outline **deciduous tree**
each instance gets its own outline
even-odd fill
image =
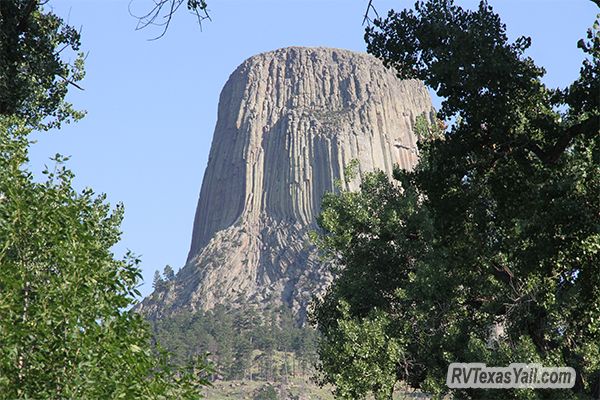
[[[52,13],[44,11],[37,1],[6,0],[0,2],[0,337],[0,399],[97,399],[120,398],[152,399],[165,398],[198,399],[202,385],[207,383],[202,375],[205,368],[202,362],[181,368],[171,367],[167,353],[152,346],[148,327],[141,317],[129,310],[139,292],[136,288],[140,279],[139,260],[131,254],[117,260],[110,249],[119,241],[123,207],[110,207],[103,195],[96,195],[90,188],[78,193],[73,187],[73,173],[65,166],[66,158],[56,155],[54,168],[44,171],[45,178],[34,177],[28,169],[28,153],[31,130],[55,128],[67,121],[82,117],[65,100],[67,89],[83,76],[82,57],[72,65],[60,59],[63,49],[79,50],[79,34]]]
[[[349,323],[360,327],[384,313],[388,322],[382,326],[388,341],[369,345],[374,355],[390,342],[399,346],[394,379],[441,396],[449,391],[444,382],[449,362],[484,362],[492,366],[505,366],[512,362],[539,362],[548,366],[571,366],[577,370],[577,382],[572,391],[533,390],[483,391],[474,389],[453,391],[454,398],[600,398],[600,161],[600,41],[597,22],[578,46],[587,54],[578,79],[565,89],[550,89],[542,83],[543,70],[524,54],[530,43],[529,37],[509,42],[504,24],[484,0],[476,11],[464,10],[449,0],[418,2],[415,9],[389,13],[388,18],[376,20],[366,33],[369,51],[396,70],[401,78],[420,78],[444,99],[438,117],[453,122],[441,135],[420,123],[420,163],[414,171],[394,174],[400,185],[388,183],[379,174],[366,178],[359,192],[326,197],[320,223],[326,231],[320,242],[339,262],[338,278],[314,313],[324,338],[320,351],[322,376],[326,382],[357,389],[366,379],[350,374],[360,360],[341,334]],[[367,387],[377,395],[383,390],[374,375]],[[367,335],[357,334],[362,343],[370,343]],[[342,304],[347,304],[347,314],[339,312]]]

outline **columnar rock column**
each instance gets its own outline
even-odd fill
[[[315,221],[323,194],[335,190],[335,182],[339,180],[348,188],[344,178],[344,168],[353,160],[358,160],[358,176],[378,168],[391,174],[394,165],[409,169],[417,162],[416,139],[412,130],[416,117],[423,114],[432,119],[433,111],[429,94],[420,81],[401,81],[378,60],[368,55],[337,49],[291,47],[257,55],[243,62],[231,75],[221,93],[215,131],[195,217],[191,247],[186,265],[169,288],[153,295],[142,304],[141,310],[155,316],[182,308],[207,310],[219,303],[235,306],[251,303],[260,306],[284,304],[294,308],[302,319],[310,298],[328,285],[332,278],[307,237],[308,231],[316,229]]]

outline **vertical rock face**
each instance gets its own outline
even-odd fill
[[[169,314],[180,308],[207,310],[217,304],[238,305],[250,303],[261,306],[286,304],[303,316],[311,297],[326,287],[331,277],[306,235],[316,228],[315,219],[319,212],[321,199],[326,191],[335,191],[335,181],[345,182],[343,169],[353,160],[359,160],[358,176],[378,168],[391,174],[395,164],[403,168],[412,168],[417,161],[416,142],[412,129],[416,117],[422,114],[431,117],[433,111],[430,98],[424,86],[418,81],[400,81],[376,59],[368,55],[337,49],[293,47],[252,56],[233,72],[221,93],[216,127],[195,217],[191,247],[186,265],[166,288],[156,292],[141,304],[140,310],[151,317]]]

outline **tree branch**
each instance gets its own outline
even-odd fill
[[[154,6],[146,13],[142,15],[137,15],[132,10],[132,6],[133,0],[129,1],[129,14],[138,19],[136,30],[140,30],[146,28],[151,25],[163,27],[162,32],[157,36],[149,40],[157,40],[165,35],[170,25],[174,15],[185,2],[189,11],[196,16],[201,29],[202,21],[206,19],[211,20],[210,15],[208,14],[206,2],[198,0],[154,0]]]
[[[379,13],[378,15],[376,8],[373,5],[373,0],[369,0],[366,11],[365,12],[363,20],[362,25],[365,25],[365,23],[370,24],[372,21],[370,17],[369,16],[369,12],[370,14],[371,10],[375,13],[376,17],[379,17]]]
[[[58,74],[58,76],[64,80],[67,83],[75,87],[80,90],[85,90],[85,89],[77,84],[71,80],[67,78],[61,74]]]
[[[564,135],[557,141],[555,145],[550,148],[545,150],[535,143],[528,144],[525,148],[527,149],[537,156],[544,164],[548,165],[555,164],[567,148],[576,137],[582,134],[586,137],[592,137],[595,133],[597,136],[600,132],[600,116],[596,115],[585,120],[566,129]]]
[[[548,165],[555,164],[576,136],[582,134],[586,137],[591,137],[600,134],[600,116],[595,116],[589,118],[582,122],[574,125],[565,130],[564,134],[550,149],[544,150],[536,143],[531,143],[526,146],[526,148],[535,154],[544,164]]]

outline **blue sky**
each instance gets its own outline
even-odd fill
[[[257,53],[287,46],[322,46],[364,51],[362,19],[367,0],[209,0],[212,21],[203,23],[201,32],[192,16],[179,12],[166,36],[156,41],[147,40],[160,33],[159,29],[135,30],[137,21],[128,13],[129,0],[51,0],[48,6],[76,27],[82,27],[82,47],[87,53],[84,92],[73,91],[69,98],[78,108],[88,110],[88,115],[81,121],[59,131],[35,135],[37,142],[31,150],[31,168],[37,174],[56,152],[71,156],[68,166],[78,175],[75,182],[78,188],[89,186],[99,193],[106,193],[111,203],[123,202],[126,210],[122,242],[114,249],[117,256],[129,249],[141,256],[145,283],[139,288],[144,295],[150,293],[153,272],[169,264],[177,270],[184,264],[189,248],[194,214],[214,128],[219,94],[230,73],[245,59]],[[577,77],[582,56],[575,44],[593,22],[597,8],[590,0],[490,0],[505,22],[512,40],[521,34],[531,36],[533,42],[528,54],[547,70],[546,84],[565,87]],[[399,9],[412,5],[413,1],[395,1],[373,0],[378,11],[384,15],[390,8]],[[139,13],[144,12],[153,0],[133,0],[130,8]],[[477,1],[456,1],[461,5],[474,7]]]

